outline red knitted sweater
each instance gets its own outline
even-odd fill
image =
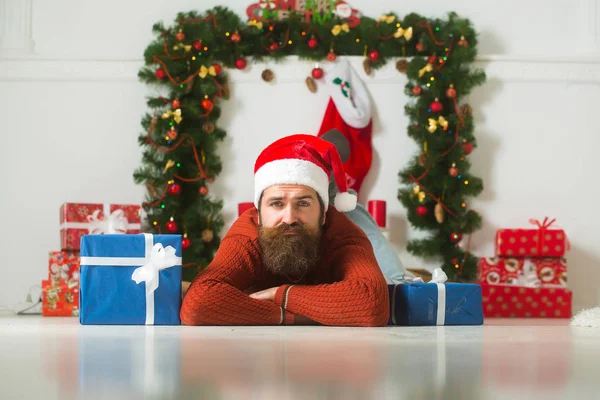
[[[211,264],[196,277],[184,298],[181,313],[181,321],[187,325],[263,325],[294,324],[296,314],[304,316],[320,324],[339,326],[384,326],[389,319],[389,303],[386,282],[375,258],[371,244],[363,231],[342,213],[329,206],[322,238],[320,260],[316,268],[301,281],[293,284],[285,278],[274,275],[265,269],[262,262],[262,254],[258,239],[258,222],[256,209],[248,210],[238,218],[224,238]],[[266,289],[279,286],[274,301],[252,299],[245,291],[251,288],[255,291]]]

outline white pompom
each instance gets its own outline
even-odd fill
[[[336,195],[334,204],[336,209],[341,212],[346,212],[354,210],[356,206],[357,202],[357,198],[355,195],[348,192],[341,192]]]

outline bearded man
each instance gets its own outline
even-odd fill
[[[370,242],[365,233],[343,213],[356,208],[356,196],[349,193],[341,159],[334,145],[318,137],[307,135],[292,135],[276,141],[263,150],[256,161],[254,171],[255,192],[254,201],[256,208],[248,210],[237,219],[224,238],[211,264],[193,280],[183,300],[181,319],[185,325],[269,325],[318,324],[334,326],[384,326],[389,319],[389,302],[386,281],[378,265]],[[331,172],[339,191],[335,198],[335,208],[329,206],[329,176]]]

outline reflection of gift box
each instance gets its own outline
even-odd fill
[[[540,287],[536,288],[519,286],[505,285],[482,285],[483,302],[484,316],[489,317],[546,318],[571,318],[571,307],[572,293],[568,288],[554,287]]]
[[[542,224],[536,220],[531,220],[530,222],[537,225],[539,229],[501,229],[497,231],[496,238],[496,256],[539,257],[563,257],[568,246],[567,238],[565,232],[561,229],[549,229],[554,220],[550,221],[545,220]]]
[[[79,250],[81,236],[88,234],[125,233],[133,234],[140,232],[140,219],[141,205],[100,204],[66,203],[61,206],[60,219],[61,250]]]
[[[389,325],[483,325],[481,285],[472,284],[452,283],[403,283],[388,286],[390,301],[390,315]]]
[[[541,285],[556,285],[567,286],[567,267],[566,260],[562,258],[514,258],[493,257],[489,258],[480,258],[478,273],[481,284],[501,284],[520,285],[519,277],[522,275],[528,276],[535,275],[539,280]]]
[[[179,314],[181,303],[181,235],[156,235],[146,234],[128,235],[106,234],[104,235],[86,235],[82,237],[81,244],[80,302],[81,307],[80,322],[84,324],[94,324],[175,325],[180,323]]]
[[[49,279],[53,281],[66,283],[71,287],[79,284],[79,276],[80,270],[79,257],[78,253],[59,251],[49,252]]]
[[[69,287],[66,282],[48,280],[44,280],[42,283],[42,316],[79,316],[79,288],[76,284],[74,287]]]

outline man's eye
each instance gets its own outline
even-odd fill
[[[303,201],[298,204],[302,207],[308,207],[310,204],[307,202]]]
[[[275,207],[280,207],[284,204],[281,202],[275,202],[270,204],[272,205],[270,206]]]

